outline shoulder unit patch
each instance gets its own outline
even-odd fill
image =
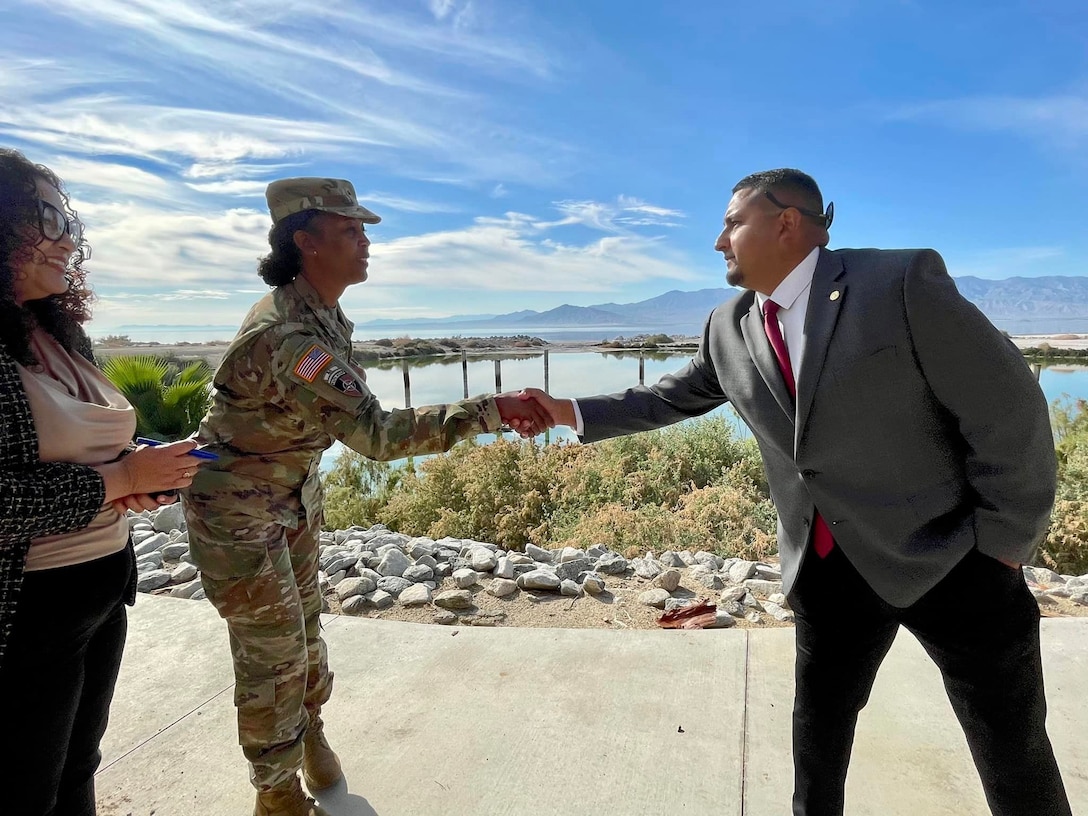
[[[323,376],[324,381],[341,392],[349,396],[363,396],[362,388],[358,378],[353,373],[349,372],[337,365],[333,365],[328,367]]]

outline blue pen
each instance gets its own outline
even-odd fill
[[[193,449],[186,454],[194,457],[209,460],[218,460],[217,454],[199,449]],[[138,437],[135,440],[137,444],[151,446],[160,446],[166,443],[148,438]]]

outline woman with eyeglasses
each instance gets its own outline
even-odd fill
[[[124,511],[156,508],[175,499],[149,495],[190,485],[197,460],[186,454],[196,446],[192,441],[134,449],[135,410],[93,364],[90,341],[80,325],[89,317],[90,294],[82,266],[90,252],[59,179],[45,166],[32,164],[18,151],[0,148],[0,699],[4,707],[4,732],[0,744],[0,812],[28,816],[94,816],[94,778],[126,633],[126,605],[135,599],[135,561]]]

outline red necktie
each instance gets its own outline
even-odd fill
[[[780,371],[791,396],[796,398],[796,386],[788,351],[778,323],[777,314],[781,306],[768,298],[763,304],[764,326],[765,332],[777,359]],[[813,545],[818,557],[825,558],[834,547],[833,535],[818,511],[814,516]]]

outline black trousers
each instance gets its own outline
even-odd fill
[[[127,631],[125,599],[133,564],[130,549],[83,564],[25,574],[14,627],[0,682],[0,695],[5,711],[5,733],[0,745],[0,811],[21,816],[95,816],[94,775],[102,758],[98,747],[105,731]]]
[[[793,732],[795,775],[793,816],[842,816],[844,807],[844,788],[858,714],[867,702],[878,669],[901,624],[911,630],[940,669],[949,700],[963,728],[990,807],[994,816],[1071,816],[1071,810],[1045,728],[1046,709],[1041,664],[1038,607],[1020,572],[974,550],[970,553],[935,587],[908,609],[892,608],[874,593],[838,547],[824,560],[809,552],[789,599],[796,616],[797,653]]]

